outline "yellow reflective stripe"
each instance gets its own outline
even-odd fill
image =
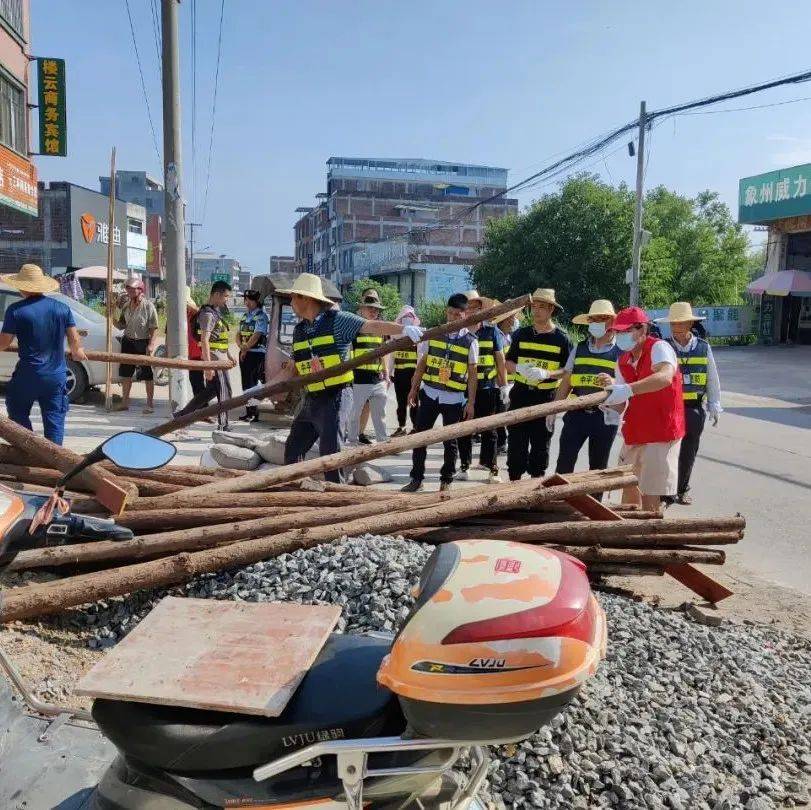
[[[325,369],[339,365],[342,361],[340,355],[330,355],[298,361],[295,364],[299,374],[303,376],[312,373],[311,363],[313,359],[317,359]],[[353,372],[350,370],[340,375],[328,378],[324,381],[306,384],[307,391],[323,391],[326,387],[338,385],[349,384],[353,383]]]
[[[592,356],[584,356],[582,357],[576,357],[574,361],[574,365],[594,365],[614,369],[616,366],[616,361],[612,360],[599,359]]]
[[[701,395],[697,392],[683,392],[683,400],[698,400]]]
[[[533,357],[523,357],[519,356],[517,360],[517,364],[526,364],[552,371],[559,369],[561,365],[559,361]]]
[[[416,350],[410,351],[405,350],[403,351],[394,351],[394,359],[414,359],[418,356]]]
[[[570,383],[572,387],[584,387],[603,388],[597,383],[597,374],[575,374],[573,373],[570,378]]]
[[[315,346],[334,345],[335,341],[334,336],[330,335],[323,335],[321,336],[315,337],[311,340],[298,341],[293,343],[293,350],[295,351],[308,349]]]
[[[690,376],[690,383],[684,383],[688,385],[701,386],[706,386],[707,382],[707,376],[708,376],[706,372],[691,372],[689,376]]]
[[[383,338],[378,336],[372,336],[358,335],[355,339],[355,343],[379,344],[383,344]]]
[[[701,365],[706,366],[708,363],[708,357],[679,357],[680,364],[685,365]]]
[[[444,386],[462,391],[467,391],[467,384],[450,379],[444,382],[440,382],[439,376],[426,373],[423,376],[423,382],[433,382],[440,386]]]
[[[445,360],[432,355],[427,355],[427,368],[439,368],[447,363],[451,368],[453,373],[460,374],[467,374],[467,364],[456,361],[451,359]]]
[[[521,340],[519,343],[518,350],[526,349],[530,349],[538,351],[543,351],[557,354],[561,354],[561,347],[556,345],[531,342]]]
[[[453,344],[443,342],[435,340],[429,340],[429,347],[436,348],[444,352],[448,350],[462,355],[469,356],[469,349],[464,347],[457,346]]]
[[[491,340],[480,340],[478,341],[479,345],[479,348],[493,348],[494,344],[495,343]]]
[[[478,363],[479,366],[495,366],[495,355],[480,355]]]

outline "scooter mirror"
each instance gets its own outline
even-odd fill
[[[162,439],[134,431],[123,431],[109,438],[101,446],[101,451],[104,456],[118,466],[135,470],[147,470],[159,468],[168,463],[176,455],[176,449],[174,445]]]

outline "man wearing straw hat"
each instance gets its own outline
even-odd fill
[[[616,344],[611,326],[616,315],[612,302],[601,299],[593,301],[588,313],[579,314],[572,319],[572,323],[587,326],[589,335],[569,355],[561,381],[555,396],[556,401],[564,399],[571,393],[580,397],[603,389],[598,379],[600,372],[614,375],[620,351]],[[608,464],[609,455],[618,428],[618,424],[606,424],[603,412],[597,407],[569,412],[564,416],[556,472],[562,474],[573,472],[580,451],[584,443],[588,442],[589,470],[605,469]],[[554,426],[555,416],[547,418],[547,426]]]
[[[685,434],[680,447],[678,465],[678,481],[675,502],[686,505],[693,501],[688,494],[691,475],[708,413],[715,427],[723,410],[720,401],[720,380],[710,345],[706,340],[695,335],[693,329],[704,317],[694,313],[689,302],[675,302],[670,306],[668,317],[656,319],[656,323],[669,323],[672,337],[667,341],[675,350],[681,374],[685,421]]]
[[[553,400],[566,361],[572,349],[572,344],[565,332],[554,324],[553,315],[563,307],[556,301],[554,289],[538,288],[532,295],[531,309],[533,321],[532,325],[518,328],[513,334],[511,344],[506,356],[508,372],[515,374],[515,382],[510,393],[510,410],[546,403]],[[534,478],[541,477],[547,469],[552,431],[543,418],[510,426],[508,430],[507,466],[510,480],[519,480],[526,471]]]
[[[87,361],[72,312],[66,304],[45,295],[59,289],[59,283],[44,274],[39,266],[25,263],[18,273],[0,276],[3,282],[20,291],[23,298],[7,307],[0,337],[0,351],[7,349],[16,336],[20,356],[6,391],[6,406],[9,417],[15,422],[32,431],[30,414],[34,401],[39,403],[46,438],[60,446],[63,441],[65,420],[69,406],[67,391],[67,369],[65,361],[65,340],[67,339],[72,359],[77,362]]]
[[[365,320],[360,316],[334,309],[332,301],[324,294],[320,277],[310,273],[301,273],[291,289],[277,291],[291,296],[291,306],[300,320],[295,326],[293,336],[293,362],[295,373],[305,375],[339,365],[348,359],[354,341],[359,335],[388,336],[403,334],[416,343],[421,339],[423,329],[415,326],[407,326],[380,320]],[[315,442],[319,440],[319,451],[322,456],[338,452],[345,441],[351,400],[352,370],[306,385],[303,405],[294,420],[285,447],[285,463],[293,463],[303,459]],[[343,470],[324,473],[327,480],[340,483]]]

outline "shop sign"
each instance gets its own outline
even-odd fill
[[[40,154],[48,156],[67,156],[65,65],[64,60],[51,58],[37,58],[40,143]]]
[[[232,281],[231,275],[229,273],[217,272],[212,272],[210,277],[211,283],[216,283],[214,282],[221,281],[227,283],[230,285]]]
[[[6,147],[0,145],[0,205],[6,205],[29,215],[38,216],[38,191],[36,167],[31,163]]]
[[[739,223],[756,224],[781,219],[811,214],[811,163],[741,179],[739,186]]]
[[[91,213],[84,212],[80,217],[80,223],[82,235],[86,243],[91,244],[94,240],[100,243],[109,244],[109,222],[97,220]],[[121,232],[119,227],[115,226],[113,230],[114,245],[121,245]]]

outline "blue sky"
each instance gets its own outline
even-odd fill
[[[433,158],[508,167],[513,183],[544,166],[556,155],[637,116],[640,98],[654,109],[809,69],[811,58],[806,35],[810,14],[807,0],[787,0],[767,6],[753,0],[562,2],[542,0],[412,0],[406,4],[380,0],[226,0],[222,60],[208,205],[203,207],[220,0],[197,0],[197,182],[192,184],[191,0],[181,4],[185,190],[194,221],[203,221],[198,246],[235,256],[256,273],[266,272],[270,254],[292,254],[295,207],[308,204],[325,185],[325,161],[332,155]],[[69,157],[37,159],[41,180],[67,180],[98,188],[98,175],[109,170],[109,147],[117,145],[119,167],[160,173],[133,51],[124,0],[32,0],[32,53],[67,59]],[[710,187],[735,207],[739,177],[811,160],[811,99],[754,110],[672,118],[654,129],[645,186],[661,184],[688,195]],[[160,85],[150,0],[129,0],[159,147],[162,143]],[[635,165],[621,144],[618,151],[590,167],[608,180],[633,184]],[[712,109],[748,107],[811,97],[811,82],[753,96]],[[555,185],[535,189],[519,197],[523,205]]]

